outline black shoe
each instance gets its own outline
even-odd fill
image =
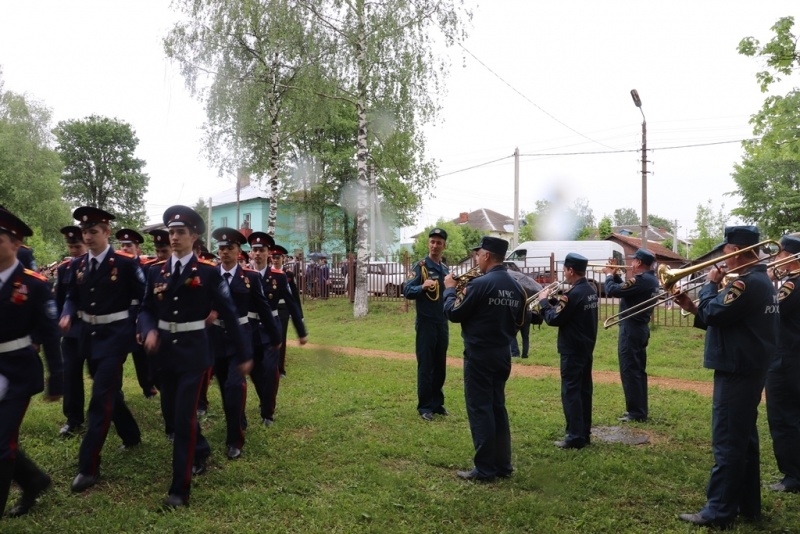
[[[643,417],[639,418],[631,416],[631,415],[627,413],[622,416],[623,417],[618,418],[618,421],[621,422],[625,423],[630,422],[640,422],[638,423],[646,422],[647,418]]]
[[[476,468],[474,468],[470,471],[457,471],[456,474],[458,477],[464,480],[482,482],[490,482],[494,481],[495,477],[493,476],[487,477],[480,474]]]
[[[450,415],[448,411],[443,407],[440,409],[435,411],[434,413],[438,415],[445,416],[445,417]]]
[[[281,370],[280,373],[280,377],[282,378],[286,378],[287,374],[286,376],[286,372],[285,370]]]
[[[198,417],[202,417],[207,415],[207,409],[202,408],[198,408],[196,413]]]
[[[74,437],[79,430],[81,425],[79,424],[73,424],[67,423],[63,425],[59,431],[59,437],[63,438],[67,438]]]
[[[274,423],[274,419],[270,418],[264,418],[263,417],[262,422],[265,427],[271,427]]]
[[[79,473],[74,479],[71,484],[70,490],[75,493],[80,493],[88,489],[96,484],[98,480],[98,476],[86,475]]]
[[[783,482],[778,482],[778,483],[770,485],[769,488],[772,491],[779,492],[783,492],[796,493],[800,492],[800,486],[788,486]]]
[[[163,503],[163,507],[166,509],[174,509],[188,506],[188,500],[178,495],[170,494]]]
[[[9,518],[19,517],[27,514],[34,505],[38,497],[48,489],[49,489],[52,484],[52,479],[46,475],[35,485],[37,486],[30,491],[26,492],[25,491],[8,513]]]
[[[561,440],[559,441],[555,441],[554,444],[557,447],[561,449],[580,449],[584,448],[587,444],[584,440],[573,440],[571,441]]]
[[[520,354],[511,354],[511,357],[514,358],[519,358],[520,356]]]
[[[170,433],[166,434],[166,438],[170,443],[174,443],[175,436],[174,432],[172,433]]]
[[[705,518],[699,513],[695,513],[693,514],[680,514],[679,519],[694,525],[720,529],[722,530],[726,530],[732,526],[731,522],[722,523],[715,520]]]
[[[526,359],[529,357],[527,354],[523,354],[521,357],[521,358]]]
[[[207,470],[207,458],[202,460],[196,461],[195,465],[193,465],[192,470],[192,476],[198,476],[204,474]]]
[[[228,459],[232,459],[231,460],[239,458],[242,454],[242,450],[239,448],[232,446],[228,446],[226,456],[227,454]]]
[[[512,471],[498,472],[496,476],[497,478],[501,478],[503,479],[512,477],[513,473],[513,469]]]
[[[420,416],[423,420],[427,422],[431,422],[434,420],[433,413],[429,412],[425,412],[420,414]]]
[[[147,399],[151,399],[155,397],[158,393],[158,391],[155,387],[151,387],[149,390],[143,391],[144,397]]]
[[[119,448],[120,451],[128,451],[139,446],[141,443],[141,441],[138,441],[127,444],[123,443]]]

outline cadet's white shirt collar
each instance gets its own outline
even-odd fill
[[[180,261],[181,265],[180,272],[182,273],[184,268],[187,266],[194,256],[194,252],[193,251],[185,256],[179,258],[173,253],[171,257],[172,261],[171,266],[174,271],[174,266],[176,261]]]
[[[9,268],[1,272],[0,273],[0,287],[2,287],[8,280],[13,272],[19,264],[19,260],[15,258],[13,265]]]
[[[105,250],[95,257],[90,250],[89,253],[89,262],[91,263],[92,258],[93,259],[97,259],[98,265],[102,263],[104,260],[110,249],[110,243],[105,249]]]

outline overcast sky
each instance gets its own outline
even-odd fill
[[[736,198],[723,195],[736,189],[730,174],[743,153],[738,141],[753,135],[748,120],[764,101],[753,75],[763,66],[756,60],[736,54],[739,39],[753,34],[764,42],[771,37],[770,27],[782,16],[793,15],[800,21],[800,4],[795,0],[760,2],[682,0],[665,2],[575,0],[571,2],[493,0],[475,5],[470,37],[463,47],[445,51],[453,60],[439,122],[427,127],[428,155],[438,162],[440,176],[432,197],[425,202],[418,221],[419,227],[481,207],[513,215],[514,148],[520,149],[520,210],[532,210],[536,200],[560,200],[571,205],[577,197],[586,199],[597,219],[619,207],[641,210],[641,114],[630,99],[630,89],[638,89],[647,123],[651,175],[648,182],[648,212],[679,221],[681,238],[693,228],[697,204],[711,199],[715,209],[736,207]],[[177,18],[162,0],[1,0],[0,5],[0,58],[6,90],[27,94],[52,108],[55,121],[99,114],[130,122],[141,140],[137,155],[146,161],[151,184],[146,199],[149,218],[157,221],[166,206],[177,203],[190,204],[233,186],[233,177],[219,177],[200,153],[204,107],[189,95],[176,66],[165,60],[161,40]],[[539,155],[541,154],[629,151],[615,154]]]

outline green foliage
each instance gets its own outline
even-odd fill
[[[759,40],[753,37],[746,37],[740,41],[738,49],[739,53],[748,57],[757,57],[765,60],[769,69],[758,72],[756,76],[762,92],[767,92],[770,85],[781,80],[781,76],[790,76],[800,65],[800,55],[797,48],[797,37],[791,33],[794,23],[794,17],[788,16],[778,20],[771,28],[775,35],[766,45],[761,46]]]
[[[688,251],[689,253],[687,246],[682,242],[678,242],[678,249],[677,253],[683,257],[688,259]],[[665,247],[671,250],[673,249],[673,238],[668,238],[661,244]]]
[[[698,204],[697,209],[695,223],[695,233],[693,237],[693,244],[691,252],[691,257],[696,258],[704,255],[712,250],[714,246],[723,240],[725,223],[729,219],[728,215],[724,210],[724,204],[717,213],[714,213],[711,199],[709,199],[706,205]]]
[[[642,223],[636,210],[632,208],[619,208],[614,210],[613,218],[614,226],[633,225],[639,225]]]
[[[200,197],[193,207],[194,211],[196,211],[202,218],[205,224],[206,228],[210,228],[211,221],[208,220],[208,211],[209,207],[206,203],[204,198]]]
[[[477,245],[482,235],[480,232],[466,225],[460,225],[453,222],[441,219],[434,225],[428,226],[419,233],[413,245],[413,255],[412,259],[415,261],[428,255],[428,234],[435,227],[444,229],[448,235],[447,243],[443,255],[446,260],[445,263],[452,266],[468,257],[472,254],[471,248]]]
[[[143,171],[146,162],[134,156],[139,142],[131,125],[121,120],[93,115],[83,119],[60,121],[54,131],[57,141],[57,150],[64,164],[61,180],[66,198],[75,204],[91,206],[106,210],[116,215],[115,226],[137,228],[145,224],[144,196],[150,179]]]
[[[598,227],[598,234],[601,239],[605,239],[613,234],[611,217],[605,216],[599,221]]]
[[[662,228],[669,232],[673,232],[673,223],[667,219],[654,214],[648,214],[648,223],[651,228],[660,229]]]

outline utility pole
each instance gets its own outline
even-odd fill
[[[678,234],[678,220],[676,219],[674,223],[673,232],[673,252],[677,253],[678,251],[678,241],[679,243]]]
[[[647,174],[646,133],[646,120],[642,108],[642,102],[636,89],[632,89],[630,93],[637,108],[639,108],[643,118],[642,125],[642,154],[641,159],[642,171],[642,221],[641,225],[642,231],[642,241],[641,248],[647,251],[647,236],[648,230],[647,207]]]
[[[512,250],[517,246],[519,239],[519,150],[516,146],[514,154],[515,167],[514,184],[514,209],[513,232],[513,241],[510,248]]]

